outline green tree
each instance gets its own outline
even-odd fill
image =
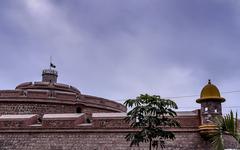
[[[227,134],[233,137],[239,144],[240,142],[240,134],[238,130],[238,125],[237,112],[235,116],[235,118],[233,113],[231,110],[230,114],[225,115],[224,117],[222,116],[217,116],[213,119],[213,123],[217,126],[217,131],[213,133],[210,134],[210,140],[212,145],[215,150],[224,150],[224,144],[223,135],[226,134]]]
[[[171,100],[167,99],[162,99],[160,96],[156,95],[150,96],[152,95],[144,94],[146,95],[141,94],[140,96],[136,97],[136,99],[129,99],[124,102],[125,106],[129,107],[133,109],[127,113],[127,117],[125,119],[130,125],[133,128],[137,129],[136,132],[132,132],[127,134],[125,138],[126,138],[127,141],[131,141],[130,146],[137,145],[138,147],[140,143],[145,142],[149,142],[149,150],[153,147],[157,149],[159,145],[163,148],[164,148],[164,142],[167,139],[175,140],[175,136],[173,132],[166,130],[164,130],[164,127],[180,127],[180,124],[173,118],[176,116],[176,112],[173,110],[178,108],[176,104],[176,103]]]

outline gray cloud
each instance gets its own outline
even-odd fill
[[[200,93],[201,88],[205,85],[209,77],[218,85],[221,91],[237,90],[239,83],[238,78],[240,73],[239,64],[239,35],[239,2],[231,0],[227,1],[219,0],[203,1],[199,0],[165,1],[153,0],[149,1],[129,0],[116,1],[112,0],[96,1],[80,0],[24,0],[20,1],[4,0],[0,3],[0,38],[1,62],[0,85],[1,89],[12,88],[22,82],[40,80],[41,70],[48,67],[49,57],[52,55],[60,73],[59,82],[71,84],[77,87],[84,93],[120,100],[136,96],[141,93],[159,94],[163,96],[194,95]],[[195,103],[196,96],[191,98],[177,99],[179,106],[198,107]],[[228,99],[225,106],[236,106],[239,93],[231,94],[224,94]]]

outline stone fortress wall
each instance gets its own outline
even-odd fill
[[[126,133],[137,131],[124,121],[126,115],[127,108],[121,104],[107,99],[83,94],[75,87],[64,84],[57,83],[57,71],[51,70],[44,70],[42,75],[43,77],[42,82],[28,82],[18,85],[15,90],[0,90],[0,150],[88,150],[148,150],[148,144],[143,144],[138,147],[129,147],[130,143],[125,140]],[[211,149],[209,142],[203,140],[200,134],[199,126],[205,127],[203,123],[208,122],[208,116],[213,114],[207,111],[206,107],[210,109],[209,105],[203,105],[203,102],[211,100],[214,105],[220,106],[213,108],[221,109],[220,104],[214,102],[220,98],[220,93],[218,97],[209,97],[209,93],[203,93],[197,102],[202,103],[202,109],[191,111],[182,111],[177,113],[176,119],[180,122],[181,128],[166,128],[166,130],[170,130],[174,132],[176,136],[175,141],[166,141],[166,150],[206,150]],[[226,148],[233,148],[240,147],[235,141],[228,136],[225,136]],[[206,88],[212,88],[211,82]],[[217,110],[215,113],[221,112],[221,110]],[[206,113],[207,117],[204,116]]]
[[[130,126],[123,121],[126,116],[126,113],[92,113],[92,123],[86,123],[85,118],[86,117],[84,113],[73,113],[69,114],[45,114],[39,123],[39,115],[0,115],[0,150],[7,150],[11,149],[28,150],[32,149],[43,150],[148,150],[148,144],[141,144],[140,147],[129,147],[130,143],[125,140],[125,137],[127,133],[136,131],[128,127]],[[179,120],[182,127],[178,129],[174,128],[167,129],[175,132],[176,138],[174,141],[166,141],[166,150],[207,150],[212,148],[209,143],[203,140],[199,134],[198,127],[200,125],[199,118],[199,111],[195,111],[191,112],[179,112],[177,119]],[[227,147],[236,147],[237,143],[229,137],[225,137]]]
[[[42,114],[49,113],[77,113],[79,107],[81,112],[89,113],[100,112],[123,112],[127,109],[122,105],[113,101],[93,96],[80,94],[81,93],[77,93],[66,91],[61,91],[42,89],[41,90],[35,89],[17,89],[15,90],[4,90],[0,91],[0,114]]]
[[[93,113],[91,123],[86,122],[86,113],[67,113],[65,114],[46,114],[41,117],[37,114],[33,115],[29,114],[19,115],[0,115],[0,149],[19,149],[26,150],[30,149],[53,150],[115,150],[148,150],[148,144],[143,144],[139,147],[129,147],[129,143],[124,138],[128,132],[134,132],[124,120],[126,113]],[[176,119],[179,120],[182,127],[181,129],[167,129],[174,131],[176,135],[176,141],[167,141],[167,149],[205,149],[210,145],[205,143],[200,136],[198,130],[198,126],[200,125],[199,116],[199,111],[195,111],[191,112],[179,112]],[[38,121],[40,117],[42,121]]]

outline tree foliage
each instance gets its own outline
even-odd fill
[[[217,131],[211,135],[211,140],[210,138],[213,148],[216,150],[224,150],[224,147],[223,134],[227,134],[233,137],[239,144],[240,142],[240,134],[238,130],[238,125],[237,112],[235,116],[235,118],[233,113],[231,110],[230,114],[225,115],[224,117],[222,116],[216,116],[213,120],[213,121],[217,127]]]
[[[176,104],[176,103],[171,100],[167,99],[162,99],[160,96],[156,95],[151,96],[147,94],[136,97],[136,99],[130,99],[126,100],[124,104],[128,107],[133,108],[132,110],[127,113],[127,117],[125,119],[130,125],[133,128],[139,129],[135,132],[130,133],[125,137],[127,141],[131,141],[130,147],[131,146],[135,145],[139,146],[140,143],[145,142],[149,142],[149,149],[151,150],[151,147],[156,147],[156,148],[160,145],[163,149],[164,145],[164,141],[167,139],[175,140],[175,136],[173,132],[166,130],[164,130],[164,127],[180,127],[180,124],[173,118],[176,116],[176,112],[173,110],[178,108]]]

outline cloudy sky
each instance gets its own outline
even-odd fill
[[[222,107],[225,113],[231,109],[240,111],[240,92],[224,93],[240,90],[240,1],[232,0],[115,0],[1,0],[0,5],[0,89],[13,89],[20,83],[28,81],[41,81],[41,70],[49,67],[49,58],[52,57],[59,73],[58,81],[78,87],[82,93],[113,99],[120,102],[128,98],[133,98],[142,93],[156,94],[165,97],[170,97],[176,101],[181,110],[192,110],[200,107],[195,101],[199,96],[175,98],[181,96],[199,95],[202,88],[209,78],[219,88],[226,100]]]

